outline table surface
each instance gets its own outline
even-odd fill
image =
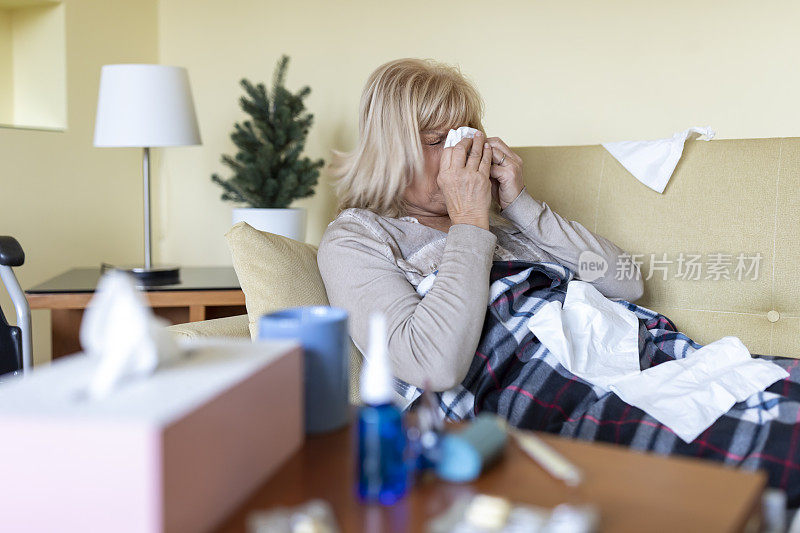
[[[230,267],[180,267],[180,282],[176,284],[142,287],[146,292],[190,291],[233,290],[240,290],[240,285],[234,269]],[[25,292],[29,294],[85,293],[93,293],[101,274],[100,267],[93,268],[74,268],[31,288]]]
[[[595,504],[600,511],[600,530],[617,532],[666,531],[739,531],[757,511],[766,481],[766,474],[732,469],[713,462],[687,458],[667,457],[633,451],[620,446],[571,440],[540,433],[543,439],[584,471],[585,481],[575,490],[550,477],[512,443],[501,461],[473,483],[459,485],[431,480],[416,487],[401,501],[390,507],[360,504],[354,492],[354,440],[350,428],[323,436],[307,437],[306,443],[219,528],[220,533],[246,532],[246,519],[253,512],[281,506],[294,506],[315,498],[324,499],[332,505],[341,531],[393,532],[424,531],[429,520],[439,515],[460,497],[481,493],[506,497],[515,502],[550,507],[566,502]]]

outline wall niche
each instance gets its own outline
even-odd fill
[[[66,64],[65,7],[60,0],[0,0],[0,127],[54,130],[65,130],[67,126],[66,93]]]

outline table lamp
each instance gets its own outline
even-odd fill
[[[178,283],[179,267],[166,265],[155,266],[152,261],[151,238],[150,180],[150,147],[159,147],[196,145],[201,143],[187,71],[181,67],[141,64],[120,64],[102,66],[95,128],[94,145],[98,147],[132,147],[143,148],[144,222],[144,265],[123,268],[131,272],[142,284]]]

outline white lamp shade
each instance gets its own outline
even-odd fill
[[[100,147],[149,147],[195,145],[201,142],[187,71],[182,67],[136,64],[106,65],[102,67],[95,127],[94,145]]]

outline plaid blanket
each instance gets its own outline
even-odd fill
[[[769,485],[786,490],[790,507],[800,506],[800,360],[764,356],[788,371],[789,377],[735,405],[695,440],[687,445],[667,427],[639,409],[625,403],[613,393],[604,391],[568,372],[528,329],[527,322],[540,306],[554,299],[563,303],[572,272],[557,264],[496,261],[491,272],[490,300],[481,338],[469,372],[460,386],[438,395],[444,416],[457,420],[470,418],[483,411],[496,412],[517,427],[548,432],[585,440],[622,444],[639,450],[706,458],[749,469],[764,469],[769,475]],[[628,302],[620,301],[639,318],[640,368],[645,369],[676,358],[683,358],[701,346],[680,332],[667,317]]]

